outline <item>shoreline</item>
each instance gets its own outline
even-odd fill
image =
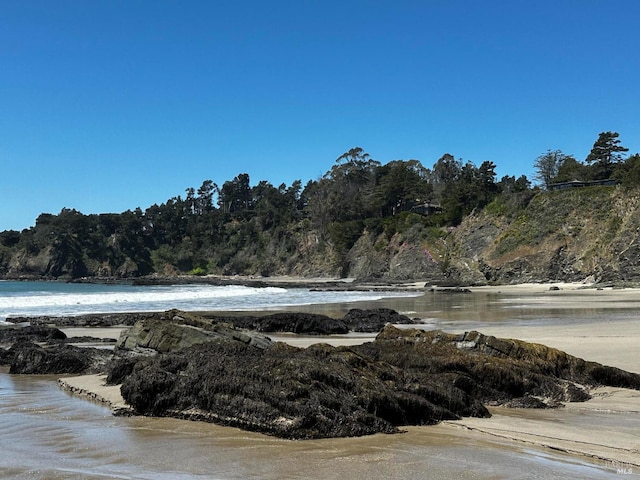
[[[125,284],[139,286],[186,285],[210,285],[214,286],[241,285],[256,287],[279,286],[286,288],[315,288],[343,290],[382,289],[400,289],[433,288],[441,290],[456,289],[502,289],[503,293],[525,289],[531,286],[557,286],[561,289],[584,289],[591,290],[640,288],[640,282],[615,282],[597,283],[586,280],[571,282],[555,280],[521,283],[506,283],[502,284],[490,283],[433,283],[429,280],[381,278],[331,277],[311,277],[284,275],[277,275],[264,277],[257,275],[220,275],[212,274],[199,276],[188,274],[168,276],[154,274],[146,276],[126,278],[114,277],[49,278],[37,277],[1,277],[0,281],[22,281],[88,284]]]
[[[596,430],[591,423],[588,428],[566,421],[568,416],[577,418],[595,415],[621,416],[625,414],[639,415],[640,392],[627,389],[607,387],[599,387],[592,391],[593,398],[585,402],[566,403],[561,409],[532,411],[499,407],[489,407],[492,417],[488,419],[466,418],[455,421],[443,421],[442,428],[460,430],[463,437],[466,432],[475,432],[482,435],[534,446],[597,460],[610,465],[624,465],[636,472],[640,471],[640,439],[637,434],[621,431],[613,425],[601,424]]]
[[[120,392],[120,385],[105,385],[106,375],[102,374],[90,374],[77,376],[59,378],[57,382],[61,390],[78,397],[99,403],[107,407],[116,415],[124,415],[132,413],[132,409],[124,400]]]

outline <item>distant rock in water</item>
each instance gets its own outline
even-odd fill
[[[326,315],[300,312],[280,312],[260,316],[252,315],[229,315],[211,314],[204,317],[194,313],[175,310],[157,313],[117,313],[54,317],[49,316],[13,318],[9,320],[16,323],[28,323],[34,327],[39,326],[55,325],[60,328],[77,327],[89,327],[132,326],[140,321],[147,320],[177,321],[177,323],[189,324],[209,330],[212,324],[226,324],[237,328],[266,333],[285,332],[312,335],[346,334],[350,331],[365,332],[379,332],[386,323],[403,324],[411,324],[416,322],[392,309],[380,308],[366,310],[352,309],[341,320]]]
[[[170,353],[141,358],[121,367],[122,395],[138,413],[209,421],[286,438],[314,438],[356,436],[382,432],[393,433],[407,425],[426,425],[464,416],[489,417],[485,404],[499,404],[530,408],[553,407],[567,401],[583,401],[589,398],[588,390],[598,384],[640,389],[640,375],[582,360],[546,346],[488,336],[475,332],[458,335],[412,329],[399,329],[387,324],[374,342],[349,347],[334,347],[319,343],[303,350],[278,342],[264,348],[226,338],[193,346]]]
[[[335,319],[325,315],[308,313],[292,312],[283,312],[260,316],[241,316],[213,317],[211,321],[228,323],[240,328],[249,329],[267,333],[284,332],[312,335],[316,334],[320,335],[345,334],[350,330],[344,321]]]
[[[388,308],[379,308],[377,309],[352,309],[341,319],[336,319],[325,315],[317,314],[293,312],[284,312],[261,316],[212,317],[212,321],[230,323],[240,328],[251,329],[266,333],[273,332],[287,332],[311,335],[315,334],[322,335],[345,334],[351,331],[377,333],[388,323],[401,324],[412,324],[416,323],[408,317]]]
[[[379,308],[377,309],[369,309],[365,310],[359,309],[352,309],[344,316],[342,320],[348,327],[351,331],[360,332],[379,332],[387,323],[396,324],[413,324],[417,323],[408,317],[388,308]]]

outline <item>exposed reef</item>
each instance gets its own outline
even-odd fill
[[[5,343],[14,342],[10,348],[0,350],[0,362],[10,366],[12,373],[108,373],[108,383],[121,386],[121,394],[134,413],[208,421],[287,438],[304,439],[400,432],[403,426],[434,424],[444,420],[490,416],[487,405],[527,408],[557,408],[565,402],[581,402],[590,398],[590,390],[598,385],[640,389],[640,375],[580,359],[544,345],[484,335],[475,331],[458,334],[397,327],[388,322],[372,342],[346,347],[335,347],[320,343],[303,349],[272,340],[264,333],[235,326],[219,319],[173,310],[137,321],[132,328],[123,330],[114,350],[79,348],[64,344],[64,333],[50,327],[5,328]],[[404,320],[394,310],[383,310],[353,310],[341,320],[349,330],[374,328],[382,318]],[[312,325],[318,318],[290,313],[257,325],[263,327],[289,325]],[[254,326],[255,317],[245,323]]]
[[[406,425],[426,425],[466,416],[485,417],[490,415],[485,404],[532,408],[553,408],[565,402],[588,400],[590,388],[603,385],[640,389],[640,375],[586,361],[543,345],[486,336],[474,331],[459,335],[413,329],[399,329],[387,324],[373,342],[351,347],[334,347],[321,343],[302,349],[277,342],[261,347],[238,341],[220,340],[150,357],[124,360],[113,367],[109,380],[122,384],[122,395],[137,413],[208,421],[287,438],[323,438],[397,432]]]

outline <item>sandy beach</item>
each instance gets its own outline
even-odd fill
[[[564,408],[549,410],[532,410],[491,408],[492,419],[465,418],[459,421],[448,421],[434,427],[411,427],[410,431],[416,428],[428,428],[462,437],[478,436],[529,445],[534,448],[551,449],[594,459],[621,473],[640,473],[640,429],[630,434],[628,428],[623,432],[616,428],[616,418],[625,421],[630,415],[637,421],[640,411],[640,392],[617,388],[600,388],[592,392],[593,398],[587,402],[567,404]],[[640,319],[632,313],[629,319],[598,323],[577,321],[570,324],[550,325],[506,325],[484,326],[479,330],[486,334],[545,344],[582,358],[640,373],[640,362],[636,354],[640,349]],[[591,304],[613,309],[628,309],[640,313],[640,289],[584,289],[582,284],[552,284],[560,290],[550,290],[550,285],[526,285],[472,288],[473,292],[500,295],[503,302],[517,304],[537,302],[557,308],[569,308]],[[103,401],[116,409],[123,408],[124,404],[117,387],[104,386],[104,376],[89,375],[61,379],[63,388]],[[375,335],[355,334],[348,336],[313,337],[299,337],[291,335],[273,335],[274,340],[284,341],[300,347],[320,342],[338,345],[347,345],[371,340]],[[607,425],[596,425],[592,419],[607,414]]]

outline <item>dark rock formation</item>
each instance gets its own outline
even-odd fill
[[[111,352],[90,348],[79,348],[64,344],[69,340],[65,334],[56,328],[37,325],[39,326],[9,327],[0,328],[0,343],[9,349],[0,348],[0,364],[10,366],[10,373],[39,374],[47,374],[86,373],[103,370]]]
[[[484,404],[499,404],[523,407],[554,407],[565,401],[583,401],[589,398],[588,389],[599,384],[640,389],[640,375],[582,360],[546,346],[485,336],[475,331],[455,336],[439,331],[401,330],[388,324],[373,342],[357,346],[336,348],[321,343],[302,350],[278,342],[265,349],[226,339],[197,345],[171,353],[120,362],[112,377],[123,381],[122,394],[138,413],[209,421],[288,438],[321,438],[397,432],[402,425],[423,425],[464,416],[489,416]]]
[[[190,313],[173,310],[140,321],[122,335],[115,352],[65,345],[57,330],[50,328],[4,329],[25,332],[23,338],[12,337],[15,342],[9,350],[0,349],[0,363],[10,365],[10,373],[85,373],[108,372],[108,382],[121,385],[122,396],[139,414],[175,417],[209,421],[286,438],[314,438],[355,436],[381,432],[392,433],[407,425],[426,425],[466,416],[489,417],[485,404],[524,408],[554,408],[566,401],[587,401],[591,387],[602,385],[640,389],[640,375],[580,359],[544,345],[487,336],[475,331],[459,334],[413,329],[399,329],[391,325],[407,319],[392,310],[380,309],[371,311],[352,310],[340,323],[374,329],[385,323],[375,341],[351,347],[335,347],[319,344],[303,349],[272,341],[261,333],[245,330]],[[289,322],[313,323],[316,319],[291,315]],[[278,325],[279,317],[265,324]]]
[[[57,328],[45,326],[36,326],[14,327],[0,327],[0,344],[13,344],[13,343],[26,340],[34,342],[45,342],[59,340],[64,340],[67,338],[65,334]]]
[[[398,392],[391,383],[400,374],[388,365],[372,365],[369,360],[348,349],[338,349],[320,344],[304,350],[279,343],[264,351],[237,343],[218,342],[213,344],[199,345],[168,355],[163,355],[144,360],[137,364],[122,385],[122,395],[140,414],[167,415],[211,421],[288,438],[310,438],[352,436],[383,432],[398,432],[397,424],[429,424],[444,418],[458,418],[453,412],[407,392]]]
[[[30,342],[21,341],[14,344],[3,356],[3,363],[10,365],[10,373],[17,374],[67,374],[94,373],[104,370],[106,363],[111,355],[108,351],[96,349],[75,347],[68,345],[57,344],[43,347]]]
[[[350,331],[359,332],[379,332],[387,323],[402,324],[411,324],[416,323],[408,317],[388,308],[366,310],[352,309],[341,319],[335,319],[324,315],[303,313],[285,312],[263,316],[219,317],[211,317],[212,321],[229,323],[239,328],[253,329],[262,332],[287,332],[310,335],[316,334],[320,335],[345,334]]]
[[[468,386],[473,385],[474,396],[484,403],[501,404],[524,397],[536,397],[549,407],[564,401],[583,401],[590,398],[587,392],[590,388],[601,385],[640,389],[640,375],[581,359],[544,345],[509,339],[500,339],[473,331],[458,335],[450,334],[439,331],[400,330],[388,325],[378,336],[376,342],[361,348],[374,349],[376,358],[403,368],[407,367],[404,357],[408,347],[413,360],[422,359],[419,363],[410,365],[412,369],[419,365],[416,374],[421,375],[425,372],[458,373]],[[472,385],[467,380],[474,380]]]
[[[255,332],[239,330],[230,325],[222,324],[211,325],[202,319],[203,327],[186,323],[186,318],[175,315],[172,321],[150,319],[138,322],[131,328],[123,331],[116,345],[116,350],[124,350],[142,353],[164,353],[176,351],[197,344],[226,340],[230,340],[264,349],[271,344],[271,339]]]
[[[0,327],[0,345],[4,345],[8,347],[18,342],[25,341],[40,343],[73,343],[77,344],[102,343],[115,343],[115,340],[110,338],[100,338],[88,336],[76,337],[69,337],[63,332],[57,328],[43,325],[35,325],[33,326],[26,326],[20,327],[16,326],[4,327]]]
[[[321,335],[338,334],[346,334],[349,330],[347,326],[343,321],[319,314],[288,312],[284,312],[261,316],[247,316],[233,317],[229,316],[221,317],[211,317],[212,321],[228,323],[240,328],[255,330],[259,332],[288,332],[300,334],[317,334]]]
[[[134,312],[132,313],[116,313],[94,314],[88,314],[76,316],[49,316],[27,317],[12,317],[7,319],[7,322],[18,324],[23,323],[27,323],[33,326],[40,326],[55,325],[60,328],[67,327],[106,327],[126,325],[130,326],[141,320],[160,317],[158,313],[150,313]]]
[[[360,309],[352,309],[343,317],[342,321],[348,326],[349,330],[356,332],[379,332],[387,323],[398,324],[414,324],[415,322],[408,317],[400,314],[394,310],[386,308],[364,310]]]

